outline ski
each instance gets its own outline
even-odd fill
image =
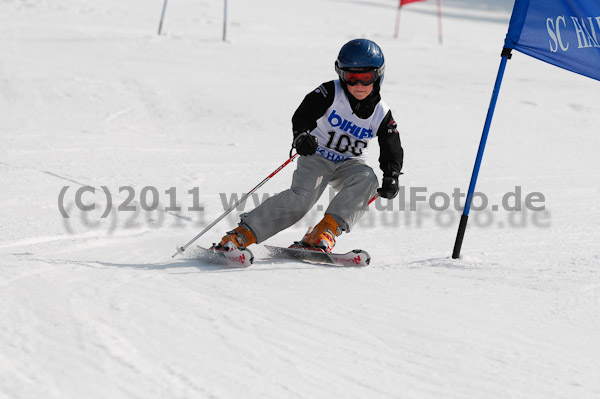
[[[221,251],[211,248],[204,248],[197,245],[195,253],[195,258],[203,262],[226,265],[233,267],[248,267],[253,263],[254,257],[251,251],[246,248],[238,248],[228,251]]]
[[[368,253],[362,250],[357,249],[346,253],[329,253],[299,248],[292,248],[278,247],[265,245],[264,247],[268,250],[273,258],[278,259],[291,259],[338,266],[355,267],[360,267],[369,265],[370,261],[370,257]]]
[[[347,267],[363,267],[369,265],[370,261],[370,255],[365,251],[356,249],[346,253],[329,253],[299,248],[294,248],[278,247],[265,245],[264,247],[269,251],[272,258],[277,259],[299,260],[313,263]],[[228,251],[221,251],[211,248],[204,248],[197,245],[194,252],[194,258],[207,263],[243,268],[253,265],[254,255],[248,248],[239,248]]]

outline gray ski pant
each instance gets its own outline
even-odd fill
[[[299,157],[297,168],[294,173],[292,183],[290,188],[266,200],[252,211],[241,215],[241,219],[254,233],[258,243],[262,242],[279,232],[289,227],[301,219],[316,203],[328,185],[338,191],[326,210],[340,225],[344,231],[350,231],[366,210],[369,201],[375,193],[378,186],[378,181],[373,169],[360,160],[351,159],[336,163],[316,154],[311,156],[303,156]]]

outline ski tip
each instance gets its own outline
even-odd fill
[[[366,266],[370,264],[371,258],[369,254],[366,251],[358,249],[351,251],[356,254],[360,254],[364,256],[365,259],[363,260],[364,264],[365,265],[358,265],[361,266]]]
[[[254,256],[252,252],[246,248],[240,247],[230,251],[221,252],[231,266],[240,267],[247,267],[253,264],[254,260]]]

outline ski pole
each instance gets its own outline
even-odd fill
[[[250,191],[246,194],[220,216],[197,235],[193,239],[183,246],[177,248],[177,252],[171,256],[173,258],[179,254],[182,254],[189,246],[213,227],[239,205],[245,201],[249,196],[261,187],[270,179],[291,162],[299,155],[297,153],[292,156],[285,162],[275,170],[261,182]]]
[[[379,193],[376,193],[370,200],[368,204],[369,205],[373,202],[379,197]]]

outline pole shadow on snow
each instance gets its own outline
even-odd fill
[[[155,264],[145,263],[132,263],[128,262],[124,263],[108,262],[96,260],[81,260],[59,259],[51,259],[33,258],[33,260],[56,265],[74,265],[100,269],[105,268],[135,269],[140,270],[162,270],[174,268],[193,267],[198,267],[198,261],[191,259],[184,259],[177,262]]]
[[[432,258],[414,261],[408,263],[409,267],[414,269],[435,268],[440,268],[456,270],[488,270],[492,267],[500,265],[498,263],[486,261],[471,257],[466,257],[459,259],[453,259],[449,256],[446,257]]]
[[[184,268],[190,269],[191,267],[197,271],[179,271],[173,273],[175,274],[213,273],[222,272],[261,272],[304,269],[327,268],[340,268],[340,266],[302,263],[302,262],[281,261],[268,259],[263,259],[255,261],[252,266],[246,267],[238,267],[226,264],[218,264],[203,262],[197,259],[191,258],[184,258],[167,263],[150,264],[146,263],[122,263],[98,261],[84,261],[58,260],[53,263],[67,263],[90,267],[103,267],[152,271],[157,270],[174,270]],[[293,265],[293,267],[282,267],[285,265]]]
[[[101,266],[114,268],[144,270],[148,271],[161,270],[173,270],[185,268],[189,269],[190,268],[198,269],[198,271],[186,271],[188,272],[179,271],[175,274],[190,274],[199,272],[223,272],[227,271],[234,272],[245,268],[231,267],[233,266],[206,263],[192,258],[184,258],[166,263],[149,264],[147,263],[121,263],[97,261],[88,261],[76,262],[85,265],[95,264]]]
[[[74,265],[97,269],[107,268],[130,269],[143,271],[164,270],[183,268],[200,268],[201,270],[212,271],[216,271],[223,269],[235,270],[235,268],[228,267],[224,267],[220,265],[213,265],[205,264],[195,259],[182,259],[166,263],[159,263],[155,264],[147,263],[136,263],[126,262],[120,263],[95,260],[82,260],[60,259],[30,258],[32,260],[55,265]]]

